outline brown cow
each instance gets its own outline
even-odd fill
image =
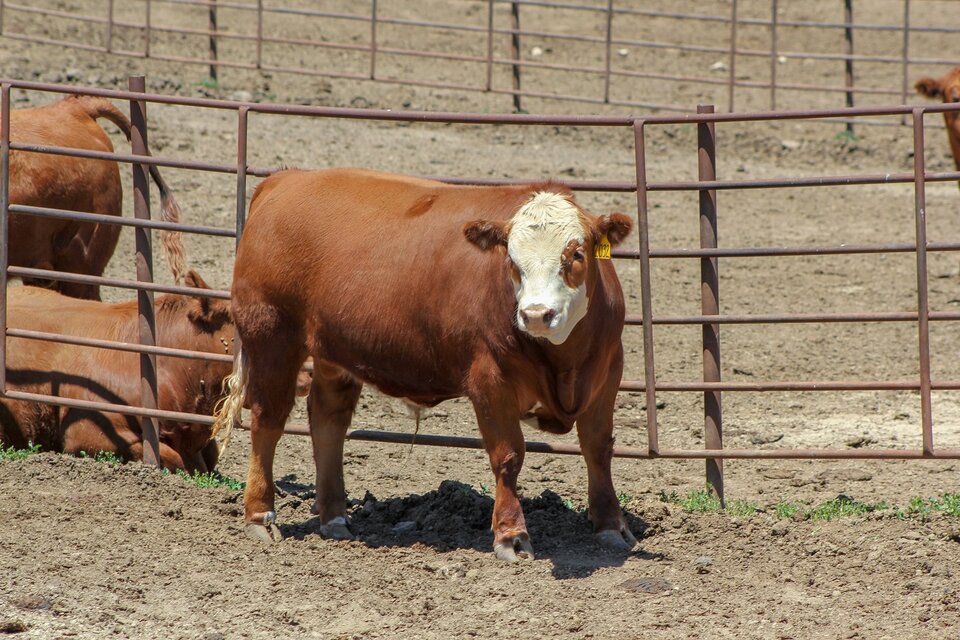
[[[11,151],[9,170],[9,202],[16,204],[118,216],[122,215],[122,190],[118,164],[113,161],[18,151]],[[19,214],[12,214],[9,226],[10,265],[46,269],[98,276],[102,274],[115,249],[121,229],[119,225],[91,223]],[[71,96],[44,106],[10,111],[10,136],[13,143],[65,147],[111,153],[114,145],[95,119],[103,117],[114,123],[129,140],[132,126],[125,115],[106,99],[92,96]],[[185,254],[179,232],[161,232],[163,247],[176,281],[180,281],[184,272]],[[161,193],[161,220],[179,222],[180,209],[156,167],[151,165],[149,170]],[[56,281],[52,287],[66,295],[100,300],[99,285]],[[26,279],[25,283],[48,286],[49,281]]]
[[[916,82],[915,89],[921,94],[934,99],[940,98],[944,103],[960,103],[960,65],[938,80],[930,77],[923,78]],[[960,171],[960,111],[954,110],[943,113],[950,145],[957,170]]]
[[[7,389],[72,399],[135,405],[140,403],[139,354],[135,353],[11,337],[7,339]],[[110,451],[125,459],[142,460],[141,428],[138,417],[93,410],[53,406],[30,401],[0,399],[0,444],[23,447],[31,441],[43,449],[74,454]],[[112,304],[69,298],[47,289],[25,286],[8,289],[9,327],[134,343],[139,341],[137,300]],[[157,340],[160,346],[224,354],[231,354],[234,331],[228,302],[198,296],[164,295],[155,299]],[[209,415],[221,395],[223,379],[230,373],[231,363],[158,356],[157,362],[160,409]],[[210,440],[211,426],[163,419],[159,421],[161,462],[166,469],[204,472],[214,469],[218,455],[216,443]],[[187,272],[186,285],[207,289],[206,284],[194,271]]]
[[[552,433],[567,433],[575,424],[587,465],[590,515],[601,541],[618,549],[631,549],[637,542],[626,526],[611,478],[613,412],[623,365],[621,337],[625,311],[621,288],[613,264],[593,254],[604,238],[615,246],[631,231],[631,219],[618,213],[596,217],[579,208],[568,188],[555,183],[499,187],[468,187],[356,169],[317,171],[282,171],[261,182],[252,199],[249,221],[238,250],[232,289],[232,308],[242,349],[229,384],[233,388],[213,430],[234,424],[243,395],[252,412],[252,450],[245,496],[245,519],[249,533],[265,540],[277,539],[272,478],[274,451],[294,399],[296,372],[309,355],[315,363],[308,405],[317,476],[315,505],[324,536],[348,537],[342,464],[343,442],[364,382],[387,394],[427,407],[462,395],[471,399],[497,485],[492,526],[497,557],[510,561],[533,555],[516,488],[525,450],[521,419]]]

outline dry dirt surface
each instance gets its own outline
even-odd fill
[[[661,493],[683,495],[704,485],[703,461],[614,461],[614,478],[640,549],[628,557],[607,554],[593,543],[586,514],[586,471],[576,456],[529,454],[521,478],[525,513],[538,558],[515,565],[498,563],[491,552],[491,475],[482,451],[348,442],[344,466],[356,542],[323,540],[309,515],[314,475],[308,440],[290,434],[280,443],[276,466],[281,543],[267,547],[243,535],[240,491],[205,488],[133,463],[120,466],[44,453],[0,466],[0,632],[23,638],[614,638],[952,638],[960,636],[960,521],[940,514],[897,516],[914,499],[958,491],[956,461],[727,461],[726,498],[756,505],[753,515],[691,513],[660,499]],[[633,179],[632,132],[582,127],[482,127],[341,121],[253,115],[249,163],[255,166],[363,166],[413,174],[520,178]],[[129,73],[144,73],[151,92],[297,103],[401,109],[507,111],[508,98],[388,85],[224,70],[218,88],[202,83],[204,69],[31,44],[0,37],[0,76],[123,89]],[[788,246],[915,241],[913,185],[724,191],[718,197],[721,246]],[[723,379],[735,381],[904,380],[918,377],[917,329],[913,322],[723,326]],[[732,314],[916,310],[916,260],[910,253],[721,261],[721,310]],[[920,398],[909,391],[724,394],[726,447],[919,448]],[[913,143],[908,127],[858,126],[853,140],[837,124],[761,123],[717,126],[720,179],[911,171]],[[160,156],[235,163],[237,117],[233,111],[150,105],[150,144]],[[237,183],[232,175],[164,169],[189,222],[232,227]],[[696,194],[651,192],[651,245],[659,249],[699,246]],[[699,261],[663,259],[652,265],[655,315],[699,314]],[[647,151],[651,180],[695,178],[696,129],[681,125],[650,128]],[[702,376],[699,327],[656,325],[657,380],[694,382]],[[658,394],[661,448],[702,448],[702,397],[688,393]],[[954,183],[927,184],[928,240],[957,241],[959,196]],[[930,309],[955,313],[960,305],[958,257],[937,251],[930,254]],[[229,287],[233,241],[190,237],[191,262],[214,287]],[[777,504],[817,505],[840,496],[891,507],[831,521],[779,517]],[[931,340],[933,379],[960,380],[957,322],[934,322]],[[413,431],[403,406],[365,390],[354,427]],[[441,404],[423,420],[420,432],[476,436],[475,422],[466,401]],[[937,391],[932,404],[937,447],[960,447],[960,399],[955,391]],[[618,445],[645,447],[644,396],[622,393],[615,417]],[[937,118],[928,118],[926,161],[933,171],[951,171],[952,162]],[[248,440],[242,432],[229,447],[219,469],[233,479],[245,476]],[[591,209],[637,212],[634,194],[582,194]],[[639,326],[625,331],[629,379],[643,379],[643,351]],[[639,269],[631,262],[619,262],[630,313],[639,313]],[[107,275],[131,277],[133,237],[125,234]],[[153,3],[156,20],[196,22],[182,7]],[[807,18],[834,19],[840,3],[802,2]],[[52,20],[30,25],[52,39],[79,28]],[[432,17],[454,17],[480,3],[437,3]],[[15,108],[45,102],[50,95],[14,91]],[[878,3],[877,21],[897,22],[900,3]],[[529,109],[586,113],[584,106],[528,102]],[[666,23],[658,32],[665,39],[698,26]],[[100,7],[92,0],[55,3],[61,9]],[[7,12],[7,29],[37,19]],[[960,57],[956,42],[945,40],[938,55]],[[566,17],[550,27],[573,30],[576,17]],[[808,81],[822,80],[820,67],[810,64]],[[803,61],[786,62],[802,81]],[[935,3],[914,3],[926,12],[943,9]],[[658,102],[680,100],[665,89]],[[306,419],[300,406],[291,421]]]

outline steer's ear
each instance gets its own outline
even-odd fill
[[[230,309],[229,304],[226,300],[215,299],[204,296],[193,296],[188,312],[188,316],[191,321],[208,331],[214,331],[230,320]],[[191,269],[185,274],[184,281],[186,286],[206,290],[211,289],[197,272]]]
[[[506,247],[509,233],[509,223],[481,220],[475,220],[464,225],[463,232],[468,241],[484,251],[500,246]]]
[[[598,238],[605,235],[612,246],[620,244],[629,234],[633,225],[632,219],[624,214],[620,213],[612,213],[608,215],[603,215],[599,217],[595,226],[594,230]]]
[[[915,83],[915,88],[917,92],[930,98],[942,98],[943,94],[943,86],[941,80],[927,77],[919,80]]]

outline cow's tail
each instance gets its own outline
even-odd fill
[[[131,140],[131,123],[127,116],[108,100],[102,97],[81,95],[75,97],[92,119],[104,118],[116,125],[123,133],[127,139]],[[164,253],[176,283],[180,285],[187,270],[187,260],[181,232],[164,230],[160,234]],[[149,172],[160,192],[161,202],[161,220],[165,222],[180,223],[181,209],[159,171],[157,165],[149,165]]]
[[[223,380],[223,396],[216,405],[214,411],[214,422],[211,434],[211,441],[223,430],[224,434],[220,449],[221,455],[228,444],[234,425],[240,422],[248,376],[248,364],[246,355],[241,347],[235,358],[232,373]]]

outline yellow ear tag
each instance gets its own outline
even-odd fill
[[[606,234],[605,233],[595,247],[595,257],[598,259],[611,259],[611,245]]]

